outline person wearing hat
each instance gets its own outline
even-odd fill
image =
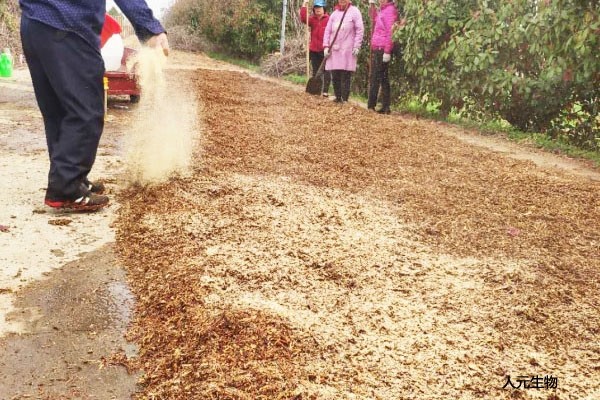
[[[394,25],[398,19],[398,12],[393,0],[379,0],[380,8],[378,11],[375,2],[377,0],[369,0],[369,13],[373,26],[373,31],[370,45],[372,50],[371,61],[370,82],[368,102],[368,108],[374,110],[377,103],[380,86],[382,93],[382,108],[376,112],[384,114],[390,114],[390,94],[391,90],[389,80],[388,69],[394,44],[393,43],[392,36]]]
[[[356,71],[358,55],[362,44],[364,31],[364,26],[361,12],[357,7],[353,6],[350,0],[338,0],[338,3],[329,19],[324,35],[323,45],[324,47],[324,54],[327,59],[326,64],[326,71],[331,71],[334,90],[336,98],[335,101],[340,103],[347,102],[349,97],[352,73]],[[339,32],[332,46],[335,35],[339,27]]]
[[[312,12],[308,19],[308,24],[311,34],[309,48],[309,56],[312,68],[312,76],[315,76],[324,58],[323,38],[325,29],[329,19],[329,15],[326,11],[326,0],[315,0],[313,6]],[[324,97],[328,96],[331,78],[330,73],[326,71],[323,75],[323,81],[322,92]],[[305,0],[300,10],[300,15],[302,23],[307,24],[307,10],[308,0]]]

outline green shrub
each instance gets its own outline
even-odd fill
[[[248,0],[227,0],[216,2],[212,0],[179,0],[170,10],[165,18],[166,28],[184,26],[189,34],[203,36],[224,51],[230,54],[256,60],[279,47],[279,29],[280,19],[275,1],[269,0],[252,1]]]
[[[527,131],[542,131],[550,128],[552,121],[574,101],[590,101],[598,98],[599,72],[600,24],[596,1],[548,0],[539,1],[523,0],[504,1],[469,0],[465,1],[445,0],[407,0],[404,5],[408,18],[408,25],[395,36],[404,46],[404,59],[407,74],[417,82],[419,90],[433,95],[442,101],[441,111],[448,113],[452,107],[461,108],[466,98],[473,99],[484,112],[502,117],[518,128]]]

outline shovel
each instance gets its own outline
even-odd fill
[[[322,91],[323,87],[323,76],[326,59],[323,59],[320,66],[318,70],[313,77],[309,78],[306,87],[306,92],[313,95],[320,95]]]
[[[322,90],[323,79],[322,81],[323,72],[327,58],[324,58],[319,68],[313,77],[309,78],[306,87],[306,92],[313,95],[320,95]],[[333,39],[330,45],[331,49],[337,38],[338,34],[343,22],[345,16],[350,6],[349,4],[344,11],[338,27],[336,31]],[[308,14],[307,19],[308,21]]]

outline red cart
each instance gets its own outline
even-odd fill
[[[132,103],[137,103],[140,98],[141,92],[135,71],[135,65],[128,70],[127,63],[128,59],[134,55],[136,51],[130,48],[125,48],[119,69],[112,71],[106,71],[104,75],[108,82],[108,87],[107,94],[115,96],[118,95],[127,95]],[[105,14],[105,22],[101,34],[101,48],[106,43],[109,38],[113,35],[121,33],[121,27],[119,23],[108,14]]]
[[[121,67],[115,71],[106,71],[104,75],[108,80],[108,95],[128,95],[132,103],[137,103],[140,99],[141,91],[138,82],[137,76],[135,72],[135,66],[128,70],[127,63],[128,58],[134,55],[136,51],[130,48],[125,48],[125,49],[121,63]]]

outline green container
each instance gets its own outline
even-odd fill
[[[10,52],[5,50],[1,55],[0,53],[0,77],[10,77],[12,76],[13,68],[13,61]]]

